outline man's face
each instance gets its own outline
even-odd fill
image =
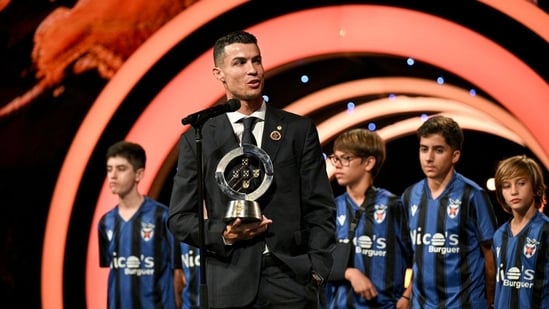
[[[261,98],[264,85],[264,70],[261,55],[257,44],[248,44],[236,43],[226,46],[223,60],[221,65],[213,69],[214,76],[223,83],[228,93],[227,97],[240,99],[246,101],[253,101]]]
[[[433,134],[420,138],[419,152],[419,156],[421,167],[426,177],[432,179],[441,180],[445,178],[447,174],[453,171],[454,165],[458,162],[460,155],[460,150],[453,150],[446,142],[443,136],[439,134]]]
[[[124,197],[129,193],[136,188],[137,183],[141,180],[143,173],[143,169],[138,169],[136,172],[130,163],[126,158],[119,156],[108,158],[107,163],[107,176],[109,188],[110,188],[112,193],[117,195],[120,197]]]

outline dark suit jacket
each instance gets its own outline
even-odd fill
[[[209,305],[213,307],[238,307],[250,304],[256,296],[260,278],[262,253],[266,242],[271,252],[290,267],[304,284],[311,281],[311,271],[315,271],[327,279],[332,263],[331,251],[335,243],[335,203],[322,155],[315,123],[310,119],[267,106],[262,143],[262,148],[271,158],[274,168],[273,182],[269,190],[258,200],[264,215],[273,220],[264,236],[248,241],[240,241],[231,246],[224,246],[222,235],[226,225],[223,220],[230,199],[220,189],[215,178],[215,172],[220,159],[228,152],[240,146],[226,115],[221,115],[207,121],[202,128],[202,140],[204,192],[208,218],[204,223],[205,231],[204,239],[207,263],[206,268]],[[169,227],[179,240],[199,247],[199,231],[198,210],[199,204],[198,195],[195,130],[193,129],[182,135],[179,145],[179,156],[170,205]],[[282,137],[278,141],[270,137],[273,131],[278,131]]]

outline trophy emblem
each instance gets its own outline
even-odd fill
[[[224,219],[227,223],[239,218],[245,223],[257,221],[261,221],[262,215],[260,207],[256,200],[260,198],[269,188],[272,182],[274,172],[272,162],[268,154],[263,150],[254,145],[246,144],[241,147],[236,148],[227,153],[220,161],[217,167],[215,176],[218,184],[224,194],[231,198]]]

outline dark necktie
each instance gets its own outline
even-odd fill
[[[254,126],[257,119],[256,117],[246,117],[248,118],[243,118],[241,119],[244,126],[244,128],[242,136],[242,145],[246,144],[257,145],[256,142],[255,138],[252,132]]]

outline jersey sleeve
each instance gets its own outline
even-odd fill
[[[99,266],[102,267],[108,267],[110,266],[111,258],[109,254],[108,253],[108,249],[109,241],[106,233],[105,224],[104,220],[101,220],[98,225],[98,232]]]
[[[492,239],[495,232],[497,228],[497,221],[494,209],[489,197],[486,191],[482,190],[476,190],[472,195],[471,200],[476,216],[477,232],[481,241],[487,241]]]

